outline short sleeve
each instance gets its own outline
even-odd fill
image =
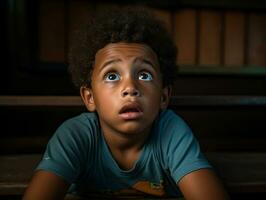
[[[90,127],[86,123],[82,122],[85,116],[80,116],[66,121],[57,129],[55,133],[52,137],[47,145],[44,155],[36,170],[42,170],[49,171],[59,176],[60,176],[70,184],[75,183],[81,174],[84,169],[85,163],[87,163],[88,157],[88,152],[92,144],[92,139],[88,133],[92,131]]]
[[[161,148],[164,166],[169,171],[171,176],[177,184],[181,179],[182,177],[191,172],[203,168],[212,168],[208,162],[203,155],[200,149],[198,142],[194,136],[191,130],[185,122],[178,116],[172,111],[169,110],[162,114],[160,122],[159,127],[161,131],[160,136],[161,137],[160,142],[160,148]]]

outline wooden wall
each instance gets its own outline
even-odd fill
[[[266,13],[256,7],[249,10],[247,5],[244,10],[229,6],[220,8],[219,4],[215,6],[203,6],[199,5],[195,6],[191,3],[187,6],[181,6],[177,3],[170,7],[165,3],[150,5],[144,5],[153,11],[165,24],[178,48],[178,54],[177,63],[180,69],[180,77],[176,82],[175,87],[178,94],[216,94],[247,95],[251,94],[260,95],[266,93],[264,78],[266,74]],[[8,54],[3,62],[9,67],[3,69],[8,75],[1,82],[0,88],[3,94],[39,94],[43,95],[62,94],[77,94],[66,72],[70,40],[73,36],[73,31],[77,29],[97,12],[101,12],[102,7],[112,7],[127,6],[131,3],[120,3],[120,1],[100,1],[72,0],[44,1],[23,0],[13,4],[7,5],[8,10],[5,21],[7,21],[6,32],[6,47]],[[215,88],[210,88],[209,80]],[[54,85],[48,88],[47,85]],[[239,8],[243,4],[239,3]]]
[[[177,63],[182,65],[211,66],[237,67],[252,66],[266,66],[266,13],[253,11],[240,10],[200,8],[164,9],[156,7],[157,8],[151,8],[158,17],[164,21],[168,29],[171,33],[179,49],[179,51]],[[94,12],[100,12],[102,7],[119,6],[116,4],[110,4],[90,3],[90,1],[43,1],[40,2],[39,32],[38,36],[39,40],[39,60],[45,62],[65,62],[67,58],[69,43],[73,31],[88,18],[93,17]]]

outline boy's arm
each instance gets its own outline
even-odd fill
[[[35,173],[24,195],[23,200],[58,200],[62,199],[63,200],[67,191],[70,185],[66,182],[60,177],[50,172],[41,170]]]
[[[214,173],[214,172],[209,169],[201,169],[190,173],[185,176],[179,181],[178,185],[184,196],[186,200],[226,200],[230,199],[228,195],[224,189],[221,183]]]

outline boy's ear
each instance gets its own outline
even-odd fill
[[[95,102],[94,101],[93,94],[91,89],[86,87],[81,87],[80,90],[80,94],[85,105],[88,111],[93,112],[96,110]]]
[[[160,108],[162,109],[166,109],[168,107],[172,91],[172,87],[171,86],[167,86],[163,88],[161,99],[161,103]]]

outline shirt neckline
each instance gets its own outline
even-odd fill
[[[149,144],[150,142],[148,141],[144,144],[139,156],[139,157],[135,162],[134,166],[130,169],[128,170],[124,170],[120,168],[117,162],[114,158],[107,144],[102,132],[101,133],[100,140],[102,148],[101,152],[102,162],[104,166],[106,162],[107,164],[108,162],[108,168],[113,171],[112,172],[121,176],[127,176],[125,177],[132,176],[136,176],[145,165],[146,161],[148,157],[151,152],[151,150],[147,151],[147,149],[150,145]],[[151,133],[152,134],[153,130]]]

